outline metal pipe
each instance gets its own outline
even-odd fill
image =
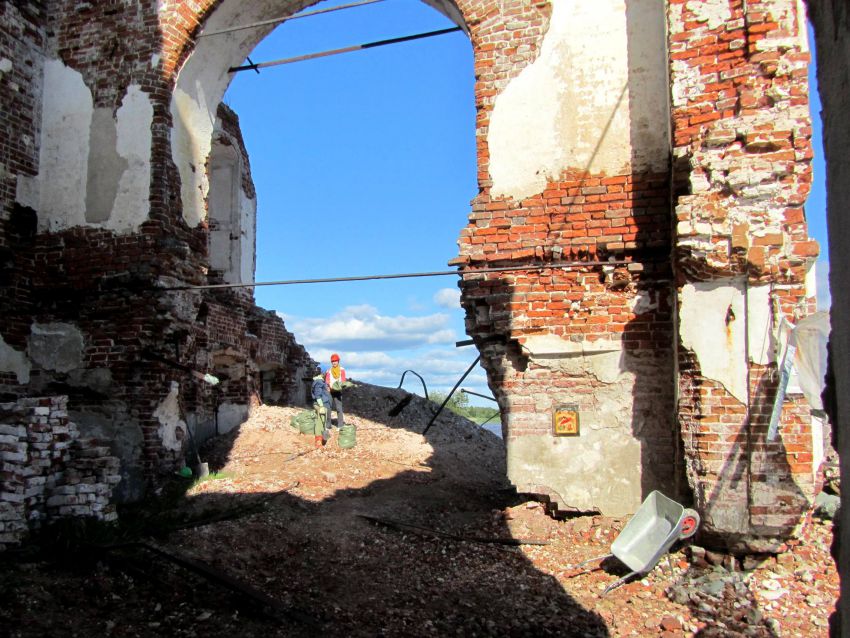
[[[471,372],[481,359],[480,353],[478,356],[448,394],[442,404],[433,416],[423,431],[423,436],[427,433],[430,428],[445,406],[451,398],[458,387]]]
[[[424,380],[421,375],[412,370],[405,370],[402,375],[397,389],[401,389],[404,381],[405,375],[409,372],[418,377],[422,383],[426,399],[430,398],[429,397],[426,384]]]
[[[384,1],[382,0],[362,0],[364,1],[322,9],[312,11],[285,17],[267,20],[255,23],[227,28],[223,29],[199,34],[197,38],[207,37],[243,30],[274,24],[282,23],[287,21],[336,11],[351,8],[367,5]]]
[[[256,70],[269,67],[303,61],[371,48],[392,44],[400,43],[445,34],[462,30],[461,27],[454,27],[440,30],[378,41],[310,54],[260,63],[244,65],[236,67],[229,67],[228,72],[233,73],[250,70]]]
[[[469,390],[464,388],[461,388],[461,392],[472,395],[487,399],[496,402],[498,401],[495,398],[472,391]]]

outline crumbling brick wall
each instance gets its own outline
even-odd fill
[[[803,206],[811,185],[811,126],[808,103],[805,20],[798,3],[775,0],[697,3],[674,0],[669,3],[670,56],[677,227],[675,249],[680,301],[684,306],[688,290],[701,289],[706,300],[710,286],[735,288],[747,299],[737,317],[731,300],[725,320],[728,335],[743,318],[747,334],[761,333],[762,326],[755,325],[754,291],[765,291],[773,331],[784,319],[794,323],[815,310],[813,292],[806,289],[806,276],[819,248],[808,236]],[[760,344],[746,341],[742,352],[729,351],[746,375],[746,395],[732,396],[730,389],[702,368],[699,357],[708,358],[679,340],[679,419],[688,460],[688,477],[704,519],[704,530],[732,546],[767,549],[796,533],[816,489],[817,467],[813,467],[811,419],[804,399],[791,396],[784,405],[779,438],[769,442],[767,431],[777,387],[777,362],[757,361]],[[715,347],[723,352],[728,346],[721,341]]]
[[[234,346],[251,372],[225,391],[246,408],[259,393],[259,367],[284,386],[274,388],[279,401],[293,398],[304,388],[301,376],[310,376],[315,365],[278,318],[257,308],[250,289],[210,293],[166,287],[220,283],[208,275],[208,225],[189,226],[182,216],[179,181],[170,156],[172,114],[168,108],[175,61],[163,58],[163,43],[171,32],[169,14],[153,1],[132,4],[59,2],[47,13],[36,3],[3,4],[0,58],[9,58],[12,68],[0,60],[4,89],[18,82],[20,91],[4,91],[0,124],[8,133],[0,148],[3,171],[0,228],[0,256],[4,263],[0,311],[6,319],[2,327],[0,393],[6,398],[62,393],[69,395],[68,408],[84,437],[95,433],[108,441],[122,462],[119,500],[132,500],[143,495],[143,484],[183,462],[188,430],[213,422],[222,397],[191,372],[213,373],[211,353]],[[68,153],[55,129],[39,131],[39,124],[48,116],[90,126],[91,132],[68,125],[85,143],[76,160],[85,168],[74,168],[84,194],[82,217],[75,221],[73,209],[81,188],[68,187],[68,202],[50,191],[51,153]],[[253,195],[249,165],[235,116],[224,111],[223,124],[242,156],[241,189]],[[59,100],[43,106],[42,72],[72,88],[70,106]],[[110,127],[136,145],[136,156],[123,157],[99,141]],[[130,178],[138,194],[126,207],[120,200],[119,178]],[[112,175],[113,184],[101,189],[102,173],[126,162],[128,173]],[[224,311],[228,325],[208,326],[212,306]],[[251,326],[278,343],[259,346]],[[129,207],[139,218],[120,221]],[[121,119],[142,116],[126,129]],[[113,187],[112,200],[97,201]]]
[[[479,193],[459,240],[462,296],[469,333],[475,340],[503,414],[510,477],[521,489],[547,494],[561,508],[629,514],[652,488],[684,500],[690,487],[710,533],[734,543],[791,535],[814,489],[811,426],[802,402],[788,400],[778,443],[765,441],[765,416],[775,390],[776,352],[759,352],[716,373],[698,335],[704,322],[720,335],[717,352],[733,352],[757,317],[770,320],[763,333],[777,334],[781,317],[794,321],[812,308],[803,280],[817,248],[807,237],[802,206],[811,176],[802,25],[795,0],[727,0],[632,3],[554,3],[466,0],[446,6],[467,27],[475,56]],[[117,421],[139,436],[122,444],[139,451],[136,467],[149,477],[181,460],[187,425],[207,423],[226,399],[232,419],[249,406],[270,377],[297,391],[300,371],[316,365],[286,334],[282,322],[255,309],[249,289],[211,292],[185,288],[220,282],[224,275],[210,271],[206,171],[217,99],[227,86],[229,64],[239,62],[271,25],[235,41],[198,38],[202,26],[228,24],[237,16],[280,17],[275,3],[144,1],[132,5],[59,2],[50,15],[12,13],[12,35],[25,21],[36,25],[24,44],[44,56],[45,73],[73,88],[78,100],[71,108],[50,100],[44,117],[67,116],[96,124],[92,138],[136,124],[136,156],[116,158],[109,144],[94,145],[80,162],[108,168],[135,160],[133,198],[73,203],[75,189],[40,185],[51,197],[36,198],[35,151],[4,147],[7,176],[11,157],[20,153],[30,165],[12,169],[18,182],[15,196],[5,184],[0,246],[15,245],[5,256],[14,268],[3,288],[3,312],[16,308],[15,319],[0,330],[6,346],[1,390],[12,395],[66,389],[72,409],[98,417],[96,428],[106,431]],[[554,437],[553,414],[566,405],[581,419],[579,437]],[[36,91],[22,123],[0,114],[15,136],[36,132],[41,114]],[[223,372],[235,370],[217,389],[200,383],[190,372]],[[64,345],[74,356],[47,356],[49,343]],[[235,142],[243,167],[249,166],[242,142]],[[233,140],[232,117],[218,117]],[[46,176],[55,157],[40,161]],[[253,188],[243,173],[243,194]]]
[[[74,423],[68,420],[67,397],[25,398],[16,402],[0,404],[0,457],[2,464],[0,475],[0,551],[23,541],[29,532],[62,518],[86,517],[107,522],[116,520],[117,516],[112,498],[113,487],[120,481],[119,459],[111,455],[108,445],[93,439],[82,439]]]

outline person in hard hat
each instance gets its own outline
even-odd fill
[[[325,382],[332,398],[332,409],[336,411],[337,415],[337,427],[341,429],[344,425],[344,419],[342,399],[342,389],[351,385],[347,380],[345,370],[340,364],[340,356],[335,353],[331,355],[331,368],[325,373]],[[330,420],[330,409],[328,416]]]
[[[330,417],[332,398],[323,375],[319,374],[313,378],[311,389],[311,395],[314,403],[314,407],[316,423],[314,431],[314,443],[316,448],[320,448],[327,443],[330,437],[331,427]]]

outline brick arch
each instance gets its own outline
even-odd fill
[[[502,406],[511,480],[524,491],[548,494],[558,506],[622,515],[633,511],[652,488],[685,498],[692,489],[710,528],[728,533],[722,513],[714,516],[704,493],[723,493],[742,517],[763,515],[757,507],[750,512],[751,495],[715,483],[699,450],[681,440],[709,442],[725,428],[725,406],[706,414],[695,409],[710,404],[688,394],[691,380],[707,389],[702,368],[675,367],[714,354],[706,349],[689,359],[693,347],[676,336],[691,337],[698,322],[685,310],[709,319],[718,287],[734,302],[742,297],[734,274],[750,274],[750,284],[793,279],[793,289],[779,304],[807,303],[802,281],[811,253],[799,207],[806,191],[808,134],[804,118],[791,117],[789,132],[770,133],[770,118],[800,107],[805,98],[795,85],[806,53],[793,49],[775,69],[771,46],[783,51],[796,27],[793,1],[728,2],[731,24],[696,6],[635,0],[623,10],[621,3],[522,2],[508,7],[484,0],[452,3],[471,37],[475,63],[476,134],[479,190],[467,226],[460,231],[458,264],[471,271],[482,266],[510,266],[518,271],[465,276],[461,284],[468,333],[477,341],[491,387]],[[265,32],[223,47],[197,38],[199,31],[280,15],[275,2],[200,2],[193,13],[182,1],[166,4],[161,12],[163,67],[169,98],[171,184],[181,184],[178,209],[190,229],[204,224],[205,176],[213,111],[230,82],[225,69],[242,61]],[[575,406],[586,429],[581,438],[569,441],[552,437],[552,414],[564,404]],[[763,175],[754,189],[748,181],[771,153],[787,165],[787,173]],[[541,263],[612,260],[613,265],[537,270]],[[722,90],[703,81],[718,67],[729,77]],[[738,90],[735,78],[758,77],[757,92]],[[792,486],[794,506],[787,520],[794,520],[804,499]],[[726,450],[718,446],[717,475],[728,467]],[[774,24],[757,10],[770,5],[778,17]],[[707,416],[718,421],[717,431],[701,432]],[[761,534],[748,524],[735,533]],[[710,392],[723,394],[721,377]],[[752,205],[769,211],[762,220]],[[749,365],[738,361],[736,375]]]
[[[663,10],[657,2],[633,3],[625,14],[618,3],[606,3],[603,8],[524,1],[507,7],[481,0],[447,5],[467,29],[473,46],[479,191],[467,227],[460,230],[460,263],[471,269],[484,265],[524,266],[565,259],[627,257],[641,266],[660,252],[662,263],[639,270],[623,266],[611,272],[589,267],[580,273],[523,271],[512,277],[467,278],[461,286],[469,333],[478,341],[491,386],[502,405],[514,482],[529,491],[548,494],[561,506],[619,514],[631,512],[650,488],[673,479],[672,383],[658,390],[672,375],[671,293],[669,268],[670,236],[666,140],[644,120],[653,115],[666,121]],[[178,178],[183,221],[192,229],[205,223],[206,171],[216,107],[231,80],[226,69],[240,63],[272,27],[247,35],[205,41],[198,33],[281,16],[278,2],[200,2],[194,14],[181,3],[163,10],[163,66],[170,87],[171,159]],[[604,478],[591,488],[574,489],[588,474],[586,467],[567,467],[575,452],[562,445],[541,459],[539,446],[549,446],[551,412],[561,403],[578,403],[590,430],[578,446],[615,445],[596,429],[608,417],[602,396],[615,395],[617,439],[623,463],[637,467],[627,490],[611,493]],[[603,366],[603,372],[570,372],[576,360],[581,367]],[[599,48],[592,34],[613,42],[611,53]],[[541,112],[526,103],[527,95],[540,96]],[[574,92],[561,90],[572,74],[578,78]],[[649,66],[655,83],[634,75]],[[648,48],[639,48],[647,40],[646,25],[654,36]],[[655,88],[652,96],[639,92],[644,85]],[[506,340],[504,350],[490,336]],[[603,459],[593,471],[602,475]],[[530,463],[535,466],[530,474],[522,469]],[[290,5],[293,12],[307,5]]]
[[[200,37],[204,30],[212,31],[236,24],[248,24],[295,13],[316,3],[308,1],[286,5],[271,1],[209,0],[197,3],[194,12],[183,3],[168,2],[160,12],[163,81],[170,87],[171,157],[180,177],[183,219],[192,228],[204,219],[203,208],[208,185],[202,167],[208,154],[216,106],[226,91],[232,76],[226,69],[240,64],[259,42],[274,29],[274,25],[257,28],[239,36],[216,36],[214,40]],[[495,97],[504,85],[519,74],[524,67],[535,59],[548,25],[549,6],[526,0],[506,15],[492,0],[455,3],[451,0],[426,1],[465,29],[472,41],[476,75],[475,96],[478,113],[477,125],[478,167],[482,188],[486,190],[490,159],[486,133]]]

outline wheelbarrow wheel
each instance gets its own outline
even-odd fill
[[[700,522],[699,514],[694,509],[685,509],[682,516],[680,530],[679,538],[684,539],[689,538],[697,532]]]

